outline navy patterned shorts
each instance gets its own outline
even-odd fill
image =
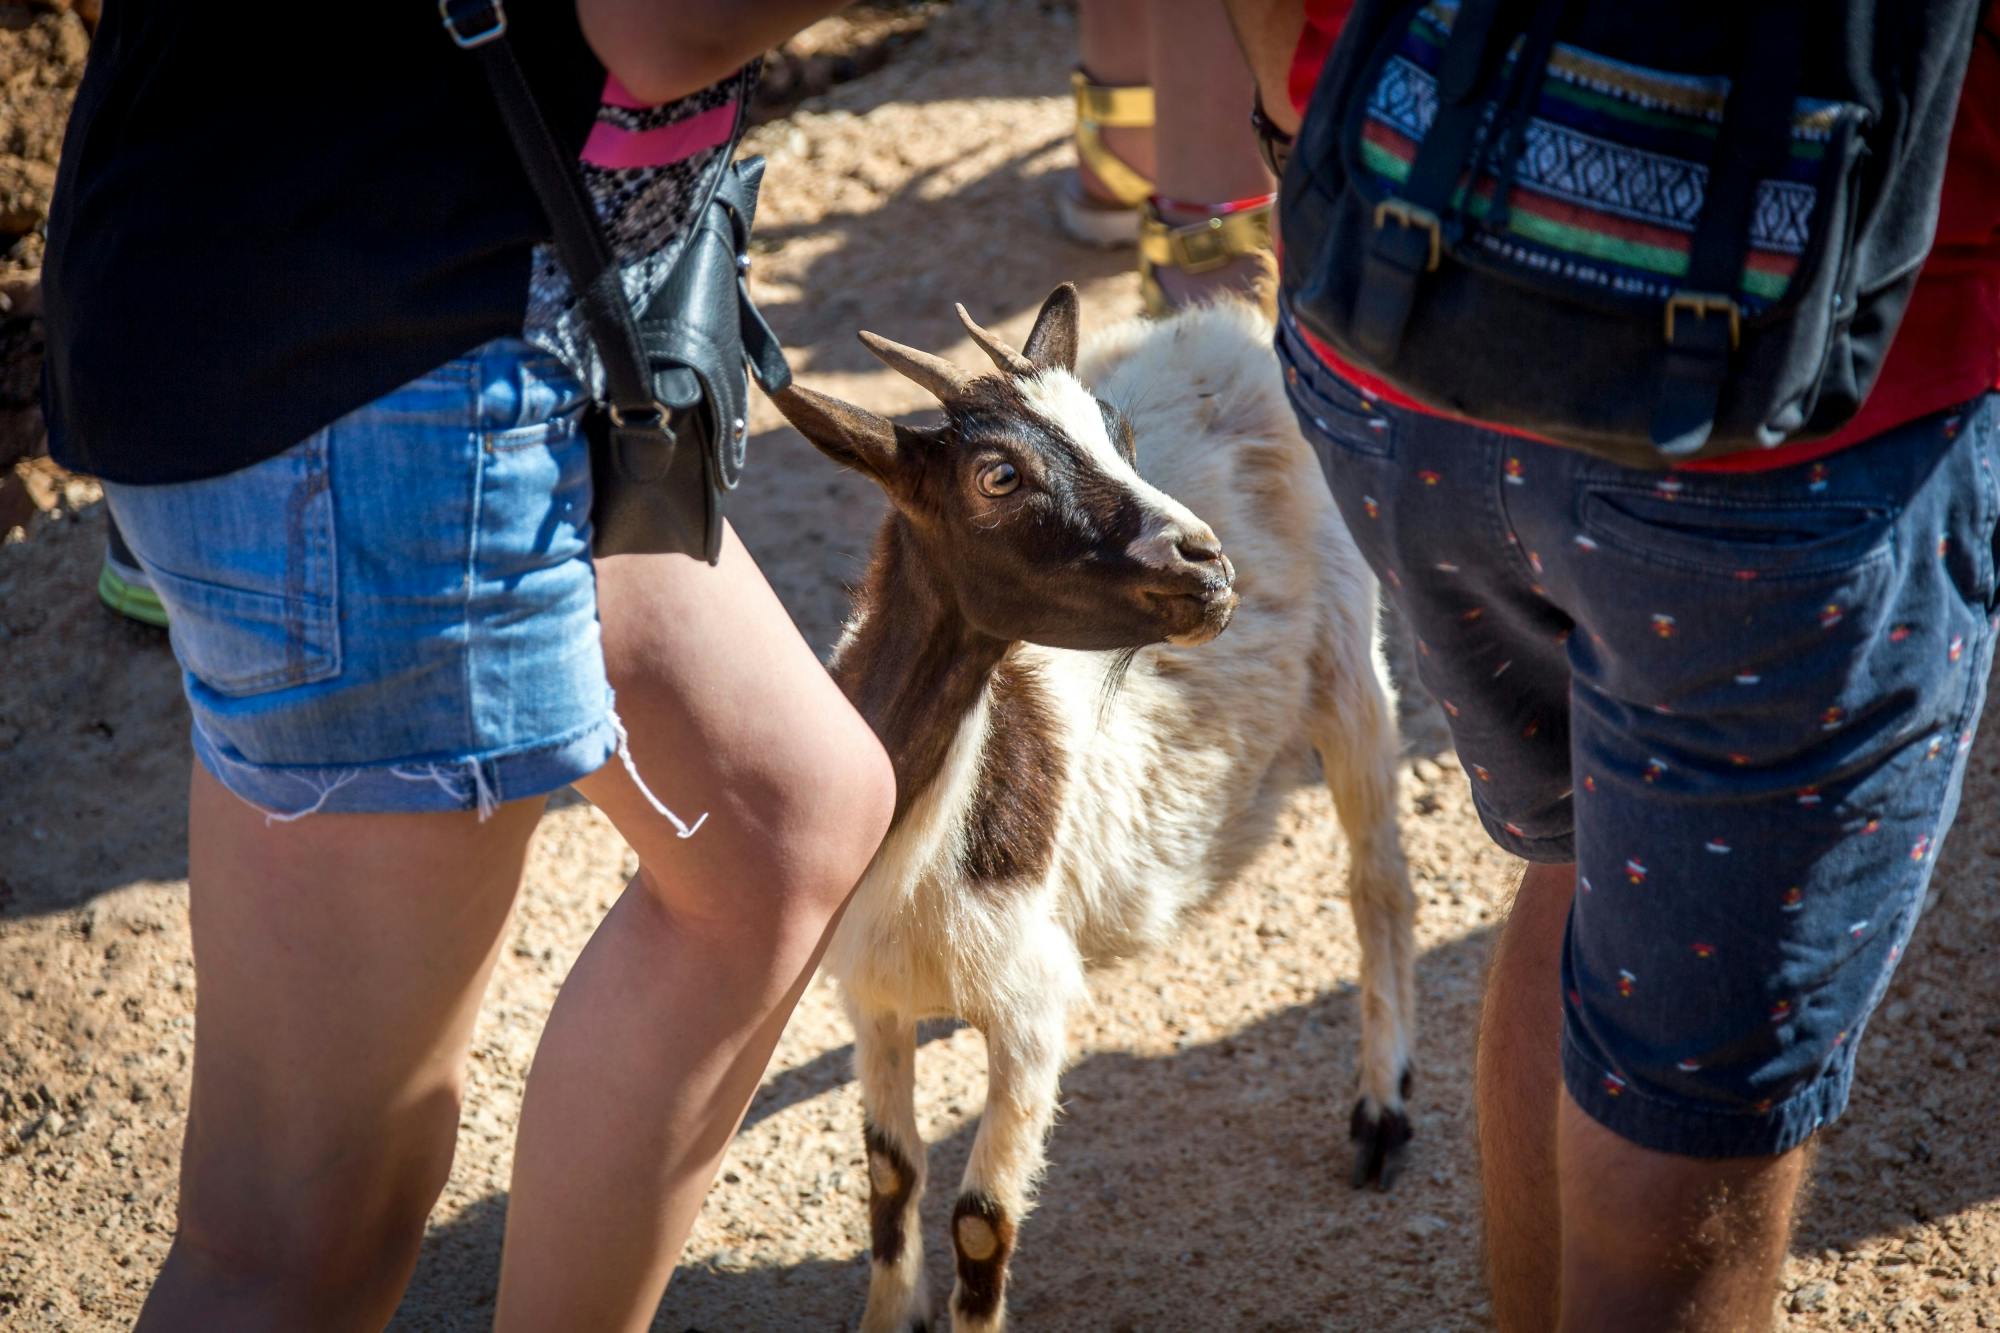
[[[1361,549],[1417,635],[1419,676],[1445,711],[1483,823],[1498,845],[1528,860],[1579,865],[1563,963],[1565,1086],[1584,1111],[1624,1138],[1654,1150],[1704,1158],[1778,1153],[1798,1144],[1845,1109],[1856,1047],[1915,925],[1935,858],[1953,816],[1993,653],[2000,393],[1905,425],[1819,462],[1764,473],[1640,472],[1455,421],[1372,402],[1322,365],[1284,316],[1278,346],[1295,408]]]

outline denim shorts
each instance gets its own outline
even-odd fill
[[[197,758],[231,792],[272,814],[490,810],[503,801],[548,793],[595,771],[620,751],[621,737],[601,652],[589,526],[591,488],[587,442],[578,429],[585,393],[560,363],[517,339],[498,339],[433,370],[265,461],[213,479],[166,485],[105,487],[119,526],[168,612],[172,644],[183,672]]]
[[[1495,843],[1528,860],[1579,866],[1563,958],[1565,1087],[1587,1113],[1632,1143],[1676,1155],[1720,1158],[1785,1152],[1845,1109],[1856,1046],[1916,922],[1937,853],[1954,814],[1993,651],[2000,394],[1901,426],[1819,462],[1761,473],[1640,472],[1456,421],[1370,401],[1314,357],[1285,316],[1277,339],[1293,404],[1358,544],[1417,635],[1417,672],[1445,712],[1481,818]]]

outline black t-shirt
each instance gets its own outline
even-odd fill
[[[105,8],[67,134],[51,213],[45,283],[47,393],[52,453],[66,466],[128,483],[163,483],[218,475],[273,455],[348,412],[492,338],[521,331],[532,247],[548,231],[474,55],[454,46],[429,0],[358,6],[237,5],[198,0],[122,0]],[[606,77],[579,32],[573,0],[507,0],[510,37],[557,133],[580,150]]]

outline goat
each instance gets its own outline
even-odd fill
[[[1354,1181],[1387,1188],[1410,1132],[1406,1111],[1414,1016],[1412,898],[1395,819],[1398,746],[1388,685],[1375,642],[1376,589],[1297,430],[1271,350],[1269,319],[1241,300],[1197,309],[1163,323],[1133,322],[1098,335],[1079,360],[1077,291],[1066,284],[1049,297],[1020,351],[957,312],[998,373],[974,375],[939,357],[862,332],[876,356],[938,397],[946,422],[916,429],[796,385],[774,401],[820,451],[876,480],[892,502],[830,670],[889,751],[899,789],[892,827],[849,904],[826,956],[852,1022],[865,1117],[873,1265],[864,1330],[906,1330],[929,1318],[917,1221],[926,1159],[913,1108],[916,1021],[956,1015],[985,1034],[989,1077],[986,1105],[951,1221],[957,1278],[950,1309],[958,1333],[1002,1327],[1007,1265],[1045,1157],[1071,1009],[1085,998],[1087,967],[1161,942],[1183,911],[1227,880],[1269,834],[1276,802],[1315,746],[1350,846],[1349,892],[1362,950],[1362,1031]],[[1222,550],[1218,529],[1244,561],[1239,574]]]

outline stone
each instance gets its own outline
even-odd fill
[[[1407,1233],[1412,1239],[1423,1241],[1449,1230],[1449,1224],[1444,1219],[1428,1214],[1419,1214],[1409,1219],[1405,1228]]]

